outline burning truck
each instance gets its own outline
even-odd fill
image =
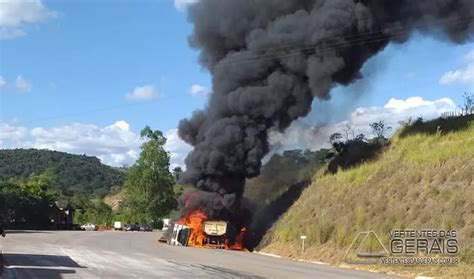
[[[247,230],[244,226],[236,231],[235,226],[228,222],[220,220],[210,220],[204,211],[200,210],[194,210],[186,216],[176,221],[172,229],[171,234],[168,240],[168,244],[179,246],[186,246],[202,248],[226,249],[231,250],[244,250],[244,236]],[[235,237],[229,237],[232,235],[238,235]]]

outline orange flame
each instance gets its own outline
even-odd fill
[[[231,250],[246,250],[243,245],[244,241],[244,237],[247,230],[245,227],[241,228],[240,232],[237,236],[234,242],[231,244],[226,237],[226,235],[222,236],[224,244],[223,246],[215,245],[210,244],[209,237],[204,231],[204,222],[208,221],[209,219],[205,212],[201,210],[196,209],[184,217],[178,220],[177,223],[183,225],[187,226],[190,230],[187,245],[191,247],[206,248],[219,248]]]
[[[246,234],[246,229],[247,228],[243,227],[240,232],[236,238],[234,243],[232,244],[228,244],[226,245],[226,249],[233,250],[245,250],[244,245],[243,247],[245,232]]]
[[[206,236],[203,229],[203,223],[207,220],[207,216],[205,212],[201,210],[195,210],[183,218],[179,219],[177,223],[180,224],[185,225],[190,228],[190,233],[188,239],[188,246],[195,247],[203,247]]]

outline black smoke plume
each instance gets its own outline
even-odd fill
[[[200,63],[212,73],[212,94],[206,109],[194,113],[192,117],[181,121],[179,127],[179,137],[195,147],[186,160],[186,170],[182,177],[182,182],[196,186],[199,190],[182,198],[184,212],[194,207],[199,207],[216,217],[231,214],[239,214],[245,179],[259,174],[262,158],[269,152],[268,133],[272,128],[283,132],[293,121],[308,114],[314,98],[329,99],[331,88],[337,85],[347,85],[362,78],[361,69],[365,62],[387,46],[391,42],[404,43],[414,30],[456,43],[463,43],[472,38],[473,31],[474,1],[469,0],[250,0],[202,0],[190,7],[188,12],[189,20],[195,27],[190,39],[191,46],[200,50]]]

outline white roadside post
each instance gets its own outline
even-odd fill
[[[302,241],[302,253],[304,253],[305,249],[305,239],[308,237],[305,235],[301,235],[300,238]]]

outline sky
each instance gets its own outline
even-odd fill
[[[187,22],[186,7],[199,0],[122,0],[118,1],[66,0],[1,0],[0,9],[0,148],[41,148],[99,157],[104,163],[115,166],[130,165],[137,159],[141,142],[139,132],[146,125],[164,132],[168,140],[165,147],[172,155],[172,166],[183,165],[183,160],[191,148],[179,139],[176,128],[180,120],[191,115],[194,110],[205,108],[211,90],[211,76],[197,62],[198,52],[189,46],[187,39],[192,32],[192,25]],[[462,102],[462,92],[474,92],[474,42],[456,45],[415,33],[409,41],[402,45],[390,45],[365,65],[363,69],[364,78],[349,87],[335,87],[329,101],[315,101],[310,115],[294,123],[285,134],[271,133],[270,140],[274,152],[295,148],[309,148],[314,150],[326,146],[329,134],[343,130],[347,124],[358,132],[371,133],[367,124],[383,119],[395,129],[400,121],[413,117],[435,118],[445,111],[456,110]]]

